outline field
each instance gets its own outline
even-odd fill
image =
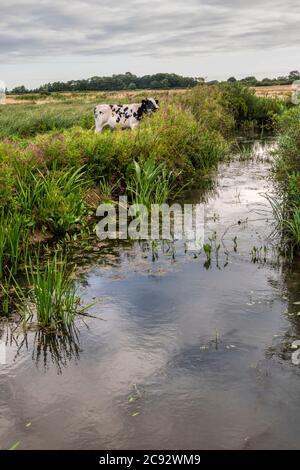
[[[292,90],[292,86],[290,85],[277,85],[275,86],[264,86],[256,87],[254,88],[256,96],[261,97],[268,97],[280,99],[287,100],[291,98]]]
[[[139,101],[140,97],[149,96],[170,96],[174,94],[181,94],[186,92],[186,90],[180,89],[172,89],[167,91],[163,90],[144,90],[134,91],[94,92],[68,92],[45,94],[37,93],[35,94],[31,93],[23,95],[7,95],[6,102],[8,105],[13,104],[21,104],[33,102],[36,104],[41,104],[65,101],[72,102],[83,100],[87,102],[99,103],[104,101],[111,102],[118,102],[118,100],[133,102],[134,99]]]
[[[22,104],[27,102],[29,103],[42,104],[65,101],[73,101],[83,100],[89,102],[98,102],[100,103],[104,101],[111,102],[116,102],[119,100],[124,100],[131,102],[134,100],[139,100],[140,97],[147,96],[168,96],[184,94],[188,90],[180,89],[173,89],[169,90],[150,90],[130,91],[108,92],[75,92],[53,93],[46,95],[29,93],[28,95],[9,95],[5,98],[8,105],[13,104]],[[279,85],[275,86],[268,86],[252,87],[257,97],[265,97],[281,99],[283,100],[290,99],[292,91],[291,85]]]

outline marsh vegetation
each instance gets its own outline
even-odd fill
[[[29,101],[1,109],[0,178],[1,225],[0,240],[0,346],[6,343],[7,361],[0,375],[3,404],[0,438],[2,448],[94,448],[119,445],[123,448],[159,446],[165,441],[171,448],[190,447],[246,448],[296,446],[299,384],[297,369],[291,362],[292,343],[299,338],[299,266],[296,261],[297,245],[290,226],[297,203],[298,127],[293,124],[298,111],[283,101],[260,99],[238,85],[214,87],[202,86],[186,92],[161,94],[161,111],[144,120],[137,131],[105,131],[99,135],[94,135],[92,109],[97,97],[70,97],[68,102],[33,104]],[[120,194],[127,195],[129,202],[205,202],[206,212],[205,243],[202,250],[187,251],[183,242],[100,241],[94,232],[96,209],[100,201],[115,202]],[[281,237],[271,238],[275,214]],[[263,194],[272,194],[275,187],[276,204],[271,205]],[[26,121],[26,109],[30,110],[28,124],[18,117],[18,108]],[[118,97],[104,100],[127,102],[128,96]],[[43,113],[45,129],[41,131],[39,119]],[[274,146],[275,132],[281,133],[278,144]],[[292,264],[288,258],[292,246],[294,255]],[[283,253],[277,244],[288,246]],[[132,101],[139,101],[142,96],[132,97]],[[257,132],[266,138],[257,140]],[[47,107],[52,117],[47,121]]]
[[[55,244],[60,238],[78,236],[93,224],[95,209],[101,200],[116,198],[121,191],[127,194],[131,202],[150,204],[174,200],[183,188],[209,184],[218,165],[236,151],[236,132],[254,133],[263,130],[272,131],[289,105],[283,101],[256,97],[253,91],[238,84],[211,86],[200,85],[181,93],[160,92],[161,111],[152,116],[145,118],[138,130],[131,132],[118,130],[114,132],[106,131],[99,135],[94,133],[93,109],[97,96],[85,94],[70,97],[55,103],[33,104],[27,95],[28,103],[9,105],[0,109],[0,201],[1,208],[0,270],[2,313],[8,314],[7,293],[12,285],[34,302],[39,323],[72,322],[78,301],[75,292],[64,271],[67,260],[58,262],[54,249],[53,259],[41,265],[34,253],[38,252],[42,256],[49,243]],[[290,164],[289,189],[289,202],[292,209],[298,201],[296,168],[292,170]],[[293,209],[286,228],[299,243],[299,213]],[[296,151],[297,133],[297,128],[280,143],[282,151]],[[30,295],[19,279],[29,272],[33,288]],[[282,126],[294,117],[294,111],[288,111],[280,121]],[[119,101],[126,102],[126,95]],[[141,100],[141,93],[135,98]]]

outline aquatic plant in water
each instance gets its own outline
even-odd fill
[[[45,266],[42,266],[38,256],[33,261],[30,257],[27,271],[28,283],[30,287],[28,296],[26,296],[20,286],[15,287],[19,301],[19,310],[25,321],[27,322],[35,318],[40,326],[54,328],[61,324],[66,325],[70,325],[74,322],[75,316],[84,313],[85,309],[80,304],[80,300],[75,283],[73,271],[69,269],[66,259],[61,256],[61,254],[55,253],[52,259],[47,260]]]

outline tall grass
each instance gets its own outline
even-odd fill
[[[43,180],[43,197],[37,203],[38,218],[40,219],[41,223],[45,223],[52,232],[57,235],[62,235],[75,223],[81,222],[86,212],[86,207],[84,202],[85,188],[89,185],[82,168],[77,169],[71,168],[64,172],[53,172],[48,174]]]
[[[284,195],[284,203],[281,209],[284,213],[284,231],[286,240],[292,247],[298,251],[300,250],[300,128],[299,124],[300,120],[300,107],[298,106],[284,113],[279,122],[279,133],[278,146],[276,152],[274,166],[274,172],[275,176],[280,183],[282,191]]]
[[[25,104],[9,105],[0,108],[0,138],[11,137],[26,137],[53,130],[59,130],[69,128],[76,125],[79,125],[84,128],[91,128],[94,122],[91,110],[93,105],[77,102],[69,104],[61,103],[38,105]]]
[[[135,204],[142,204],[148,208],[152,204],[161,204],[168,201],[174,184],[174,177],[173,173],[167,171],[165,163],[157,163],[154,157],[150,156],[147,160],[138,162],[134,161],[132,170],[129,174],[127,185],[127,191],[131,197],[132,202]]]
[[[292,242],[299,250],[300,246],[300,208],[298,207],[292,212],[291,217],[286,223],[287,224],[287,228],[291,236]]]
[[[17,213],[13,213],[5,214],[3,209],[0,214],[0,280],[6,279],[16,274],[21,264],[25,264],[28,252],[28,231],[25,225],[24,218],[23,216]]]
[[[57,235],[61,235],[67,232],[71,225],[81,221],[87,211],[84,201],[86,189],[89,183],[85,175],[83,167],[77,169],[71,168],[65,171],[57,171],[47,172],[45,176],[40,172],[36,172],[30,171],[27,178],[22,178],[20,174],[17,175],[16,188],[18,196],[18,203],[21,209],[29,217],[34,214],[34,219],[38,225],[47,227],[53,233]]]
[[[283,193],[282,197],[270,195],[265,195],[270,204],[272,208],[273,213],[276,224],[276,232],[280,234],[282,238],[282,242],[284,246],[289,246],[294,250],[300,250],[300,205],[291,202],[291,198],[289,193]]]
[[[23,294],[18,296],[22,301],[21,311],[26,321],[32,319],[36,316],[37,321],[41,326],[55,328],[60,324],[65,325],[71,325],[76,315],[82,310],[74,279],[74,273],[68,268],[67,261],[62,256],[55,253],[51,260],[47,261],[45,266],[43,267],[38,256],[34,258],[30,258],[27,272],[28,278],[28,282],[32,287],[29,294],[30,302],[26,301]]]

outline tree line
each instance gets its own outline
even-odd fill
[[[281,76],[272,79],[268,78],[264,78],[261,80],[257,80],[255,76],[248,76],[244,78],[240,79],[236,79],[235,77],[230,77],[226,82],[238,82],[247,86],[262,86],[287,85],[291,84],[295,81],[300,79],[300,72],[296,70],[290,72],[287,76]]]
[[[152,75],[146,75],[139,77],[127,71],[125,74],[111,75],[113,76],[105,77],[95,76],[87,79],[75,80],[64,82],[57,82],[44,84],[38,88],[30,90],[23,86],[18,86],[11,91],[16,94],[31,92],[35,92],[39,93],[44,92],[62,92],[85,91],[109,91],[149,89],[189,88],[192,87],[198,83],[199,79],[190,77],[184,77],[176,74],[160,73]]]
[[[175,74],[163,73],[159,73],[152,75],[146,75],[139,77],[129,72],[105,77],[96,76],[86,79],[76,80],[72,80],[65,82],[60,82],[48,83],[34,89],[27,89],[24,85],[13,88],[11,94],[40,93],[63,92],[92,91],[111,91],[132,90],[155,89],[190,88],[200,83],[205,83],[209,85],[223,83],[223,81],[214,80],[210,81],[206,81],[204,77],[186,77]],[[292,84],[296,80],[300,80],[300,71],[294,70],[285,76],[281,76],[272,79],[266,78],[259,80],[254,76],[248,76],[239,80],[233,76],[229,77],[227,82],[232,83],[239,83],[246,86],[261,86],[284,85]]]

